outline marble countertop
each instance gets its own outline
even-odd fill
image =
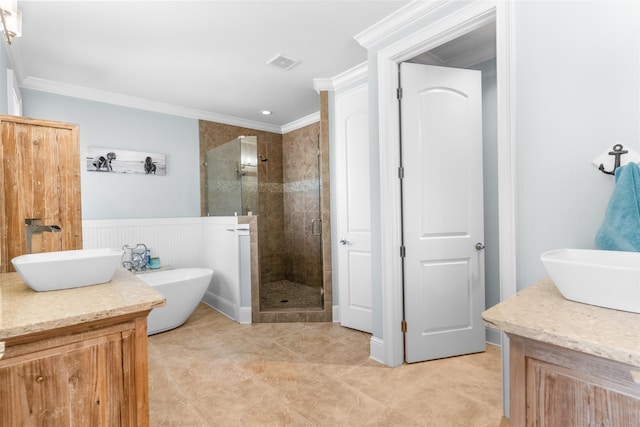
[[[510,298],[485,311],[482,316],[487,326],[512,334],[632,365],[640,367],[640,314],[598,307],[566,300],[560,293],[552,281],[547,278],[519,292]]]
[[[58,328],[147,310],[165,305],[165,299],[159,292],[124,269],[118,268],[109,283],[64,290],[37,292],[29,288],[18,273],[0,274],[0,342],[11,338]]]

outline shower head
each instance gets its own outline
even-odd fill
[[[265,162],[269,160],[263,155],[261,154],[258,154],[258,156],[262,162]]]

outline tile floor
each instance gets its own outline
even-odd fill
[[[508,423],[502,416],[499,348],[491,346],[483,353],[389,368],[369,359],[369,335],[330,323],[280,323],[241,325],[233,321],[201,303],[186,324],[179,328],[149,337],[150,426],[439,426],[506,427]]]
[[[323,295],[320,288],[306,285],[286,280],[282,280],[274,282],[261,284],[260,295],[260,311],[280,311],[293,310],[303,308],[316,308],[322,311],[323,303]]]

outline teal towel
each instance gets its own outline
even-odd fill
[[[640,252],[640,168],[636,163],[632,162],[616,169],[615,174],[616,185],[606,211],[604,221],[595,238],[595,244],[598,249],[623,251]]]

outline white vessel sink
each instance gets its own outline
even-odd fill
[[[12,259],[13,266],[30,288],[36,291],[46,291],[66,289],[105,283],[111,280],[116,269],[120,264],[123,250],[105,249],[92,249],[61,251],[22,255]]]
[[[542,254],[541,259],[548,273],[562,295],[567,299],[578,302],[614,309],[640,313],[640,252],[631,252],[577,249],[559,249],[546,252]]]

